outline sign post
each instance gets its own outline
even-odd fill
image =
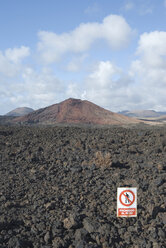
[[[118,188],[117,195],[117,217],[137,217],[137,188]]]

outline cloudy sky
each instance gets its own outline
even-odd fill
[[[112,111],[143,109],[152,109],[166,112],[166,0],[83,0],[30,0],[26,1],[20,0],[0,0],[0,114],[4,114],[17,107],[26,106],[36,109],[60,102],[70,97],[89,100]]]

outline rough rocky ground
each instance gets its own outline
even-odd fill
[[[72,127],[10,127],[0,126],[0,244],[0,248],[52,248],[68,247],[73,248],[109,248],[113,247],[124,248],[164,248],[166,244],[165,240],[166,220],[166,205],[164,195],[166,187],[166,127],[144,127],[126,128],[118,127],[104,128]],[[138,188],[138,218],[116,218],[116,200],[117,188],[121,186],[130,186]]]

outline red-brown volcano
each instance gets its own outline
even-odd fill
[[[57,104],[52,105],[35,111],[25,116],[21,117],[15,119],[16,122],[29,123],[49,124],[64,123],[76,123],[97,124],[103,125],[107,124],[109,125],[116,124],[123,124],[138,123],[139,121],[135,119],[124,116],[120,114],[114,113],[96,105],[91,102],[84,100],[70,98],[66,100]]]

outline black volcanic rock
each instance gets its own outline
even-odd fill
[[[166,209],[165,200],[166,174],[166,149],[162,144],[166,137],[166,127],[138,127],[134,128],[110,127],[99,128],[59,126],[51,127],[10,127],[0,126],[0,248],[10,247],[14,248],[19,247],[31,248],[50,247],[69,248],[80,247],[85,248],[94,247],[99,248],[110,247],[114,248],[165,247],[165,232],[166,222],[165,213]],[[137,187],[138,195],[138,216],[134,218],[116,218],[116,207],[117,187],[126,187]],[[160,151],[155,148],[160,147]]]

